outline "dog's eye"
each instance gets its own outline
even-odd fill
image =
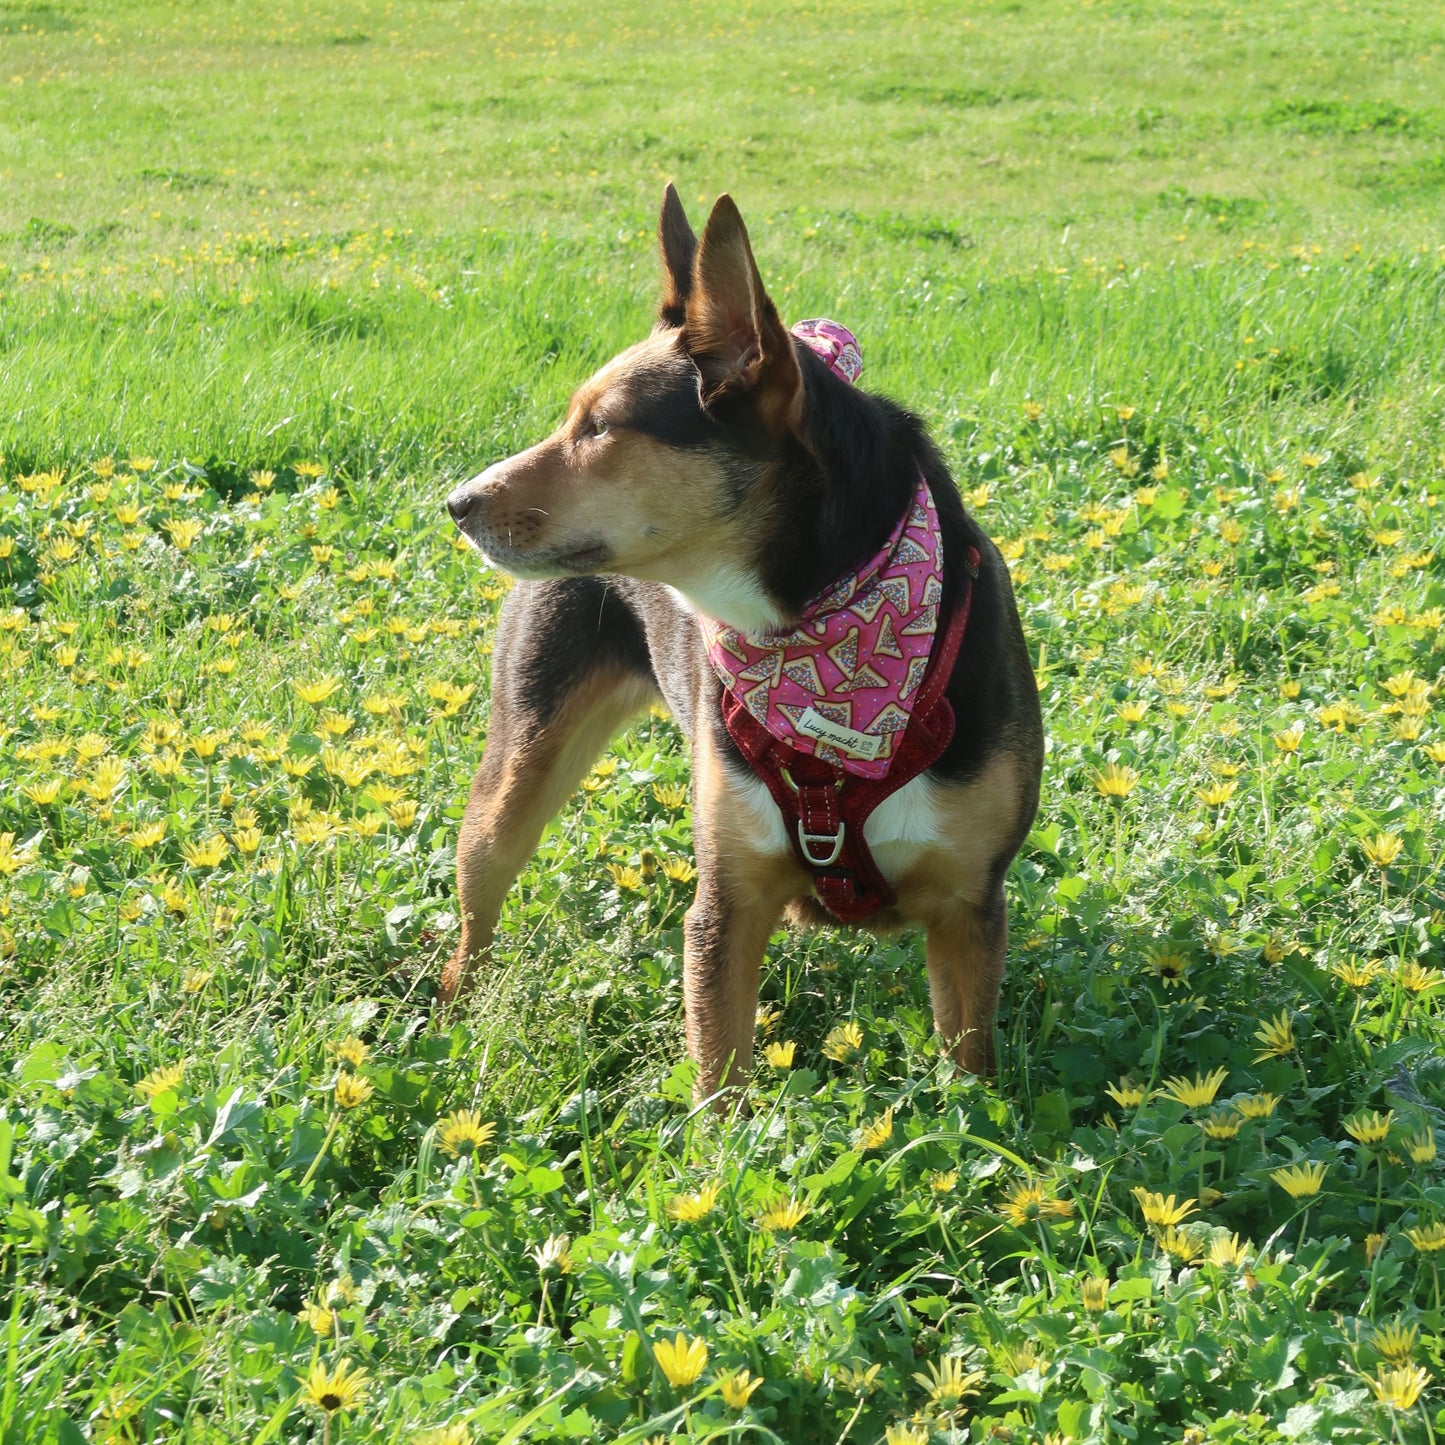
[[[607,435],[609,429],[608,424],[604,419],[594,413],[588,419],[588,432],[591,437],[599,438]]]

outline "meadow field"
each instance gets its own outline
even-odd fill
[[[1159,0],[556,3],[0,0],[0,1442],[500,1444],[525,1441],[984,1442],[1433,1442],[1445,1422],[1445,1012],[1445,14],[1423,0],[1320,4]],[[1049,745],[1039,820],[1010,878],[1011,944],[993,1083],[958,1076],[933,1039],[920,940],[823,931],[771,941],[750,1112],[727,1121],[693,1109],[681,1030],[680,933],[692,880],[685,745],[660,710],[620,736],[549,831],[504,913],[495,970],[455,1018],[434,1015],[436,977],[457,936],[453,857],[464,795],[488,728],[488,653],[507,582],[459,544],[441,503],[454,482],[550,431],[573,385],[652,322],[655,212],[669,178],[698,221],[721,190],[737,197],[784,319],[834,315],[860,336],[865,381],[927,417],[972,508],[1008,557],[1043,694]]]

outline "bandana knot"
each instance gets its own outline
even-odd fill
[[[791,329],[791,334],[821,358],[833,373],[851,384],[856,384],[863,371],[863,363],[858,342],[852,332],[840,324],[825,318],[816,318],[798,322]]]

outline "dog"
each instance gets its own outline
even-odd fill
[[[719,197],[698,239],[671,184],[658,224],[664,288],[653,331],[581,383],[552,435],[455,487],[445,502],[455,524],[491,565],[518,578],[500,612],[493,657],[490,728],[459,833],[457,868],[462,937],[441,978],[440,1001],[449,1006],[487,958],[505,896],[555,814],[623,723],[661,697],[690,741],[697,893],[686,915],[683,984],[687,1048],[696,1065],[696,1097],[719,1105],[748,1078],[764,949],[778,923],[844,922],[880,930],[922,924],[935,1030],[964,1071],[993,1075],[993,1029],[1006,952],[1005,873],[1031,827],[1039,796],[1044,741],[1036,683],[1005,563],[965,507],[945,462],[916,415],[852,385],[861,362],[850,332],[826,321],[787,331],[762,284],[742,217],[730,196]]]

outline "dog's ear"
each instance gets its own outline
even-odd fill
[[[687,300],[691,290],[697,241],[674,185],[668,182],[664,195],[659,222],[658,238],[663,268],[663,294],[659,310],[659,327],[680,328],[685,320]]]
[[[762,284],[741,215],[731,197],[725,194],[716,202],[697,248],[691,289],[686,302],[683,342],[700,372],[700,398],[709,410],[732,396],[751,396],[770,429],[779,433],[796,427],[802,407],[802,378],[790,338]]]

